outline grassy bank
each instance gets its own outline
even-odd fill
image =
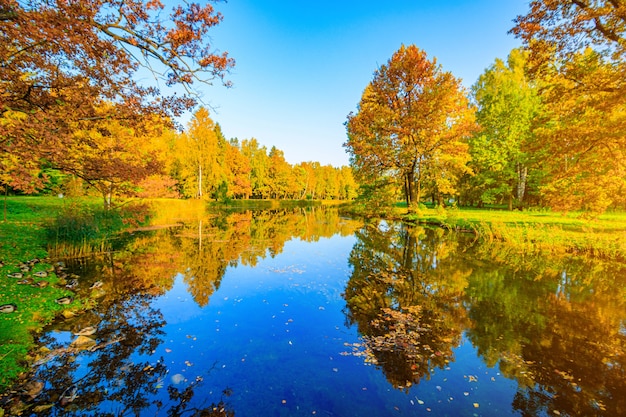
[[[482,239],[488,242],[496,241],[505,243],[523,252],[575,253],[610,259],[626,260],[626,213],[622,212],[607,213],[592,220],[586,219],[579,213],[569,213],[565,214],[548,211],[511,211],[495,209],[448,209],[424,208],[413,214],[408,214],[405,209],[399,209],[393,214],[409,222],[438,224],[451,229],[474,232]]]
[[[54,269],[55,257],[79,255],[94,249],[92,245],[101,245],[110,234],[126,226],[124,218],[117,215],[103,214],[101,201],[97,199],[70,200],[53,197],[13,197],[6,200],[6,221],[0,222],[0,305],[11,304],[17,306],[16,312],[0,313],[0,392],[7,388],[21,373],[27,371],[29,366],[28,353],[34,345],[34,336],[59,315],[69,316],[90,306],[90,300],[75,299],[68,305],[57,304],[56,299],[75,295],[65,287],[67,282],[62,273]],[[10,277],[16,273],[22,274],[21,278]]]

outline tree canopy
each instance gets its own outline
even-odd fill
[[[626,203],[626,5],[620,0],[562,0],[536,1],[530,2],[530,10],[526,15],[518,17],[512,32],[522,39],[531,54],[531,74],[544,85],[541,94],[546,106],[546,114],[535,122],[535,131],[541,148],[547,156],[544,160],[549,176],[541,188],[549,206],[562,210],[583,209],[600,212],[613,205]]]
[[[210,2],[204,6],[194,3],[174,6],[168,14],[162,1],[108,0],[69,1],[61,0],[4,0],[0,6],[0,119],[0,152],[23,161],[44,158],[54,165],[57,161],[56,155],[64,155],[68,139],[72,138],[75,130],[89,130],[94,122],[104,118],[115,119],[130,127],[147,115],[174,116],[195,105],[197,96],[193,84],[199,82],[209,83],[217,78],[228,85],[224,77],[235,63],[227,53],[218,53],[210,42],[209,31],[223,19]],[[137,73],[142,66],[153,73],[156,81],[150,85],[139,85]],[[167,86],[182,85],[184,94],[165,95],[156,87],[160,84]],[[101,111],[105,103],[115,103],[105,115]],[[3,156],[0,160],[4,171],[7,158]]]
[[[477,121],[480,127],[470,140],[470,150],[472,157],[470,164],[475,175],[470,179],[471,190],[467,198],[471,200],[477,199],[480,204],[491,204],[499,200],[508,200],[511,209],[514,201],[521,207],[525,196],[527,180],[535,156],[531,150],[533,138],[533,121],[540,110],[541,104],[536,84],[530,80],[525,71],[527,52],[516,48],[510,54],[506,62],[498,59],[482,74],[472,88],[472,95],[477,107]]]
[[[467,146],[465,142],[474,125],[473,110],[459,81],[448,72],[444,72],[435,59],[429,60],[424,52],[413,45],[403,46],[390,59],[386,65],[382,65],[374,74],[374,78],[365,89],[356,114],[350,112],[346,125],[349,140],[344,144],[351,157],[351,162],[360,181],[372,183],[383,177],[391,178],[402,184],[406,201],[409,206],[418,203],[422,195],[422,186],[430,174],[433,183],[455,175],[454,170],[462,170],[467,156]],[[451,156],[464,162],[444,164],[444,159]],[[448,191],[452,191],[452,184],[448,182]]]

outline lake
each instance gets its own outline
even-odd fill
[[[77,294],[92,301],[88,311],[55,323],[41,336],[29,410],[35,415],[140,416],[387,416],[408,415],[461,416],[626,416],[626,265],[568,255],[521,254],[499,244],[480,244],[473,235],[383,221],[364,221],[342,217],[336,210],[319,208],[208,213],[196,219],[176,219],[177,226],[135,232],[116,243],[115,251],[103,256],[65,261],[67,272],[78,275]]]

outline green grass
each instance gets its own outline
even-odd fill
[[[4,265],[0,268],[0,304],[13,303],[18,306],[17,312],[0,315],[0,390],[6,389],[17,376],[28,369],[27,355],[34,342],[33,335],[53,319],[64,308],[55,303],[54,299],[70,293],[57,286],[58,278],[53,274],[44,279],[34,279],[35,282],[43,280],[49,281],[50,285],[45,288],[35,288],[28,285],[17,285],[18,279],[8,277],[7,274],[20,271],[19,264],[36,258],[44,259],[48,256],[45,247],[45,221],[52,218],[62,205],[57,199],[24,197],[19,199],[11,198],[7,199],[7,221],[0,223],[0,259]],[[51,264],[44,261],[36,264],[26,276],[30,278],[35,271],[51,269]]]
[[[586,219],[579,213],[562,214],[549,211],[512,211],[488,209],[433,209],[425,208],[414,214],[407,214],[405,210],[399,208],[396,214],[408,221],[439,224],[452,229],[476,232],[483,240],[503,242],[525,252],[576,253],[611,259],[626,260],[626,212],[612,212],[604,214],[595,219]]]
[[[34,345],[34,336],[46,325],[52,322],[57,315],[81,310],[89,306],[90,300],[76,300],[68,306],[60,306],[53,300],[65,295],[72,295],[71,291],[65,289],[64,282],[54,274],[48,251],[49,247],[58,249],[59,245],[66,248],[72,248],[90,239],[104,238],[124,226],[123,219],[110,214],[102,215],[101,201],[96,199],[66,200],[53,197],[11,197],[6,200],[7,220],[0,223],[0,304],[12,303],[17,305],[17,311],[12,313],[0,313],[0,392],[4,391],[22,373],[29,370],[28,353]],[[48,281],[49,285],[44,288],[18,284],[19,279],[11,278],[6,274],[20,271],[20,265],[36,258],[40,259],[25,276],[35,282]],[[47,278],[35,278],[32,273],[42,270],[51,271]]]

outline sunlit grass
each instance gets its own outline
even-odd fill
[[[27,355],[34,342],[33,335],[65,308],[55,303],[55,299],[69,292],[57,287],[58,279],[52,272],[47,278],[34,281],[46,280],[51,284],[44,288],[35,288],[28,285],[17,285],[18,279],[7,277],[8,273],[19,272],[19,264],[36,258],[44,260],[47,256],[44,224],[58,211],[62,204],[58,199],[24,197],[19,199],[7,199],[7,222],[0,222],[0,259],[3,265],[0,269],[0,304],[14,303],[19,307],[15,313],[1,314],[0,319],[0,390],[5,389],[19,374],[28,370]],[[35,265],[29,275],[36,271],[50,269],[51,265],[44,261]]]
[[[87,243],[89,239],[104,234],[110,234],[114,228],[122,227],[123,223],[121,219],[110,219],[106,228],[105,216],[94,215],[102,210],[102,202],[98,199],[61,199],[54,197],[11,197],[6,199],[6,220],[0,223],[0,304],[17,304],[17,312],[0,314],[0,392],[7,388],[21,373],[29,371],[28,353],[34,345],[34,335],[63,311],[81,309],[88,300],[76,300],[69,306],[62,306],[56,303],[55,299],[71,293],[53,271],[46,278],[34,278],[33,273],[37,271],[52,271],[52,262],[49,258],[51,250],[64,249],[55,255],[61,256],[85,254],[94,249],[92,243]],[[24,276],[36,282],[47,281],[48,285],[42,288],[18,284],[19,279],[7,277],[7,274],[20,271],[20,265],[35,259],[40,259]]]
[[[429,222],[441,224],[452,229],[473,231],[486,241],[495,241],[504,242],[516,247],[522,251],[535,251],[569,253],[583,253],[593,256],[614,259],[626,259],[626,212],[610,212],[593,219],[587,219],[579,213],[569,213],[565,214],[548,211],[516,211],[477,209],[443,209],[421,208],[416,214],[407,214],[405,209],[398,209],[397,213],[409,221]]]

